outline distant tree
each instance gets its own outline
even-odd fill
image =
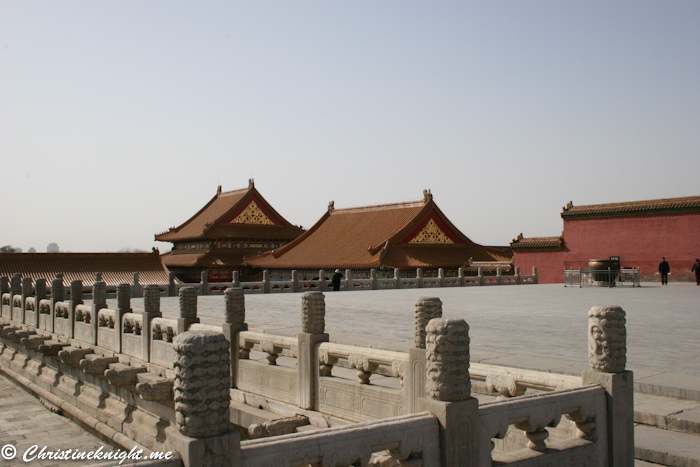
[[[13,247],[10,245],[6,245],[1,247],[0,248],[0,253],[15,253],[20,252],[20,249],[18,248]]]
[[[117,249],[117,253],[147,253],[147,251],[142,249],[125,247],[118,250]]]

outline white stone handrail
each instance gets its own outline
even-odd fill
[[[591,441],[604,442],[607,433],[606,418],[606,391],[600,386],[585,387],[515,399],[483,405],[479,407],[480,431],[480,465],[484,466],[491,465],[492,461],[493,438],[503,439],[508,431],[509,426],[513,425],[525,431],[529,441],[528,448],[543,452],[546,448],[545,440],[548,435],[544,427],[554,427],[558,425],[563,415],[575,422],[579,432],[577,437]]]
[[[191,326],[187,329],[190,331],[209,331],[222,332],[222,327],[219,325],[214,325],[195,323],[190,325]]]
[[[425,467],[439,467],[439,425],[436,417],[428,413],[415,414],[303,433],[297,433],[269,438],[241,442],[241,465],[245,467],[261,467],[265,466],[290,467],[310,464],[315,465],[329,466],[367,465],[373,453],[388,450],[393,458],[405,461],[410,458],[416,458],[414,463],[410,462],[404,465],[421,465]]]
[[[549,391],[575,388],[581,386],[581,377],[538,371],[499,366],[472,362],[469,369],[471,378],[478,381],[485,381],[489,383],[495,378],[501,378],[501,384],[497,385],[498,392],[505,396],[510,397],[521,394],[527,388],[532,389]],[[507,390],[502,386],[509,386]]]
[[[330,343],[320,343],[318,349],[319,359],[321,366],[321,376],[330,376],[332,366],[337,363],[339,359],[347,359],[349,367],[358,369],[358,377],[361,384],[368,384],[371,374],[377,371],[380,365],[390,369],[390,376],[399,378],[403,378],[404,372],[408,365],[408,354],[400,352],[351,346],[349,345]]]
[[[259,350],[267,354],[268,364],[275,365],[278,357],[286,350],[287,355],[294,358],[298,358],[298,341],[296,338],[260,333],[249,331],[241,331],[239,337],[241,358],[247,359],[251,349]]]

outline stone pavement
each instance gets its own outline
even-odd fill
[[[9,444],[15,447],[18,456],[11,460],[7,460],[0,454],[0,466],[58,466],[63,467],[97,465],[99,461],[78,460],[74,461],[58,460],[35,460],[24,463],[21,456],[31,447],[37,445],[39,450],[46,446],[46,452],[71,449],[86,452],[95,451],[101,447],[103,452],[112,451],[112,447],[95,436],[84,430],[70,420],[51,411],[45,407],[34,397],[0,373],[0,449],[4,455]]]
[[[673,283],[665,287],[652,283],[642,283],[643,287],[589,288],[566,288],[559,284],[342,292],[326,292],[326,329],[331,335],[331,340],[381,348],[404,350],[413,342],[413,302],[419,296],[435,296],[443,300],[443,316],[463,318],[470,326],[472,358],[485,363],[577,374],[587,366],[587,312],[593,305],[620,305],[627,311],[628,351],[628,366],[639,377],[657,378],[658,382],[668,381],[668,376],[658,377],[661,373],[700,376],[700,287],[689,283]],[[246,320],[252,329],[287,335],[297,331],[301,321],[301,294],[246,295]],[[224,321],[224,297],[219,296],[198,296],[199,315],[203,323],[220,324]],[[178,297],[162,298],[161,307],[164,317],[178,317]],[[132,304],[133,311],[143,311],[143,299],[133,299]],[[700,378],[698,380],[694,387],[700,398]],[[682,378],[676,378],[673,384],[683,386]],[[116,300],[110,300],[109,307],[116,306]]]

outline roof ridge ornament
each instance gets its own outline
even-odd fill
[[[511,244],[514,243],[515,243],[520,241],[524,239],[522,231],[516,238],[512,240]]]
[[[433,196],[432,198],[431,190],[429,189],[424,189],[423,192],[423,201],[426,203],[432,200]]]
[[[222,191],[222,186],[219,184],[217,187],[217,196],[220,195],[221,195]]]
[[[573,207],[573,205],[572,201],[568,201],[570,202],[564,207],[563,208],[563,212],[567,212],[569,210]]]
[[[254,188],[254,179],[252,178],[250,179],[249,180],[249,184],[248,189],[250,189]]]
[[[330,201],[328,207],[328,212],[331,213],[335,210],[334,205],[334,201]]]

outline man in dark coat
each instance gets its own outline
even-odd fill
[[[333,286],[333,291],[339,291],[340,289],[340,282],[343,276],[340,271],[339,269],[336,269],[331,281]]]
[[[668,285],[668,275],[670,271],[670,267],[668,262],[666,261],[665,257],[662,257],[662,261],[659,265],[659,266],[658,270],[661,276],[661,279],[662,285]]]
[[[696,278],[696,282],[700,287],[700,259],[696,259],[696,263],[692,267],[691,271],[695,273]]]

